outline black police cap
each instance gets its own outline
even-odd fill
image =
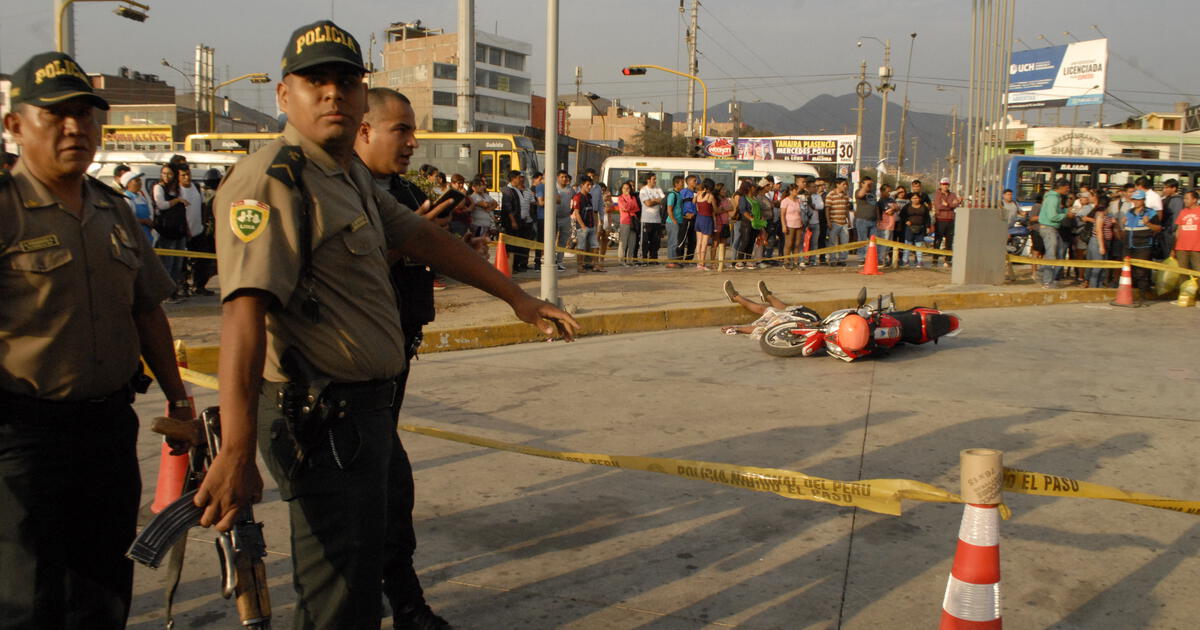
[[[80,97],[90,102],[93,106],[105,110],[109,110],[109,103],[93,91],[89,77],[72,57],[62,52],[47,52],[33,56],[12,74],[10,98],[13,105],[25,103],[41,107],[46,107],[73,98]]]
[[[327,19],[298,28],[291,36],[282,56],[282,76],[318,65],[328,63],[341,63],[351,66],[360,71],[365,72],[366,68],[363,62],[361,48],[356,39],[349,33]]]

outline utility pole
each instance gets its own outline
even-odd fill
[[[957,130],[958,126],[957,115],[957,104],[952,108],[951,141],[950,151],[947,158],[947,162],[950,174],[949,175],[952,181],[952,190],[958,190],[958,181],[956,171],[956,166],[958,162],[957,151]]]
[[[879,70],[880,85],[878,87],[882,97],[882,101],[880,135],[880,155],[879,166],[886,167],[886,153],[883,149],[886,141],[886,131],[888,96],[888,92],[894,89],[894,85],[890,83],[892,72],[890,66],[890,38],[885,41],[885,51],[883,65]]]
[[[900,146],[897,161],[897,171],[898,175],[902,172],[905,164],[905,137],[907,113],[909,108],[909,100],[908,96],[910,83],[912,55],[914,45],[917,33],[910,33],[910,47],[907,64],[902,114],[900,125]],[[916,172],[915,160],[913,171]]]
[[[699,0],[693,0],[690,18],[690,25],[686,37],[689,57],[688,74],[695,76],[698,72],[697,51],[697,31]],[[694,109],[695,81],[689,79],[687,100],[688,104],[687,127],[689,137],[694,136],[696,132],[693,113]],[[681,0],[680,9],[683,10],[683,0]],[[703,112],[700,117],[706,117],[707,113]]]
[[[740,105],[736,98],[736,88],[735,86],[729,105],[729,109],[730,119],[732,123],[732,153],[731,157],[737,158],[737,147],[740,130],[741,121],[740,110]]]
[[[581,66],[575,66],[575,73],[576,95],[573,104],[578,104],[582,95],[582,85],[583,71]]]
[[[474,0],[458,0],[458,62],[456,78],[457,96],[457,132],[462,133],[474,132],[475,122],[475,24]],[[553,105],[548,101],[548,107]]]
[[[856,86],[856,93],[858,97],[856,136],[855,165],[855,176],[860,178],[861,162],[861,157],[863,149],[862,135],[863,127],[863,113],[865,109],[865,100],[870,94],[872,89],[870,84],[866,79],[866,63],[864,59],[860,66],[859,82]]]
[[[912,140],[912,167],[911,172],[915,178],[919,170],[917,159],[917,154],[918,138],[914,137]]]
[[[546,23],[546,76],[545,151],[545,163],[542,170],[549,173],[557,172],[558,156],[558,82],[559,40],[559,0],[547,0]],[[555,213],[546,211],[543,226],[543,244],[545,255],[541,271],[541,298],[553,304],[559,304],[557,268],[554,264],[555,255],[556,231]],[[557,183],[548,182],[546,187],[553,191]]]

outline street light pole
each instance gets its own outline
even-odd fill
[[[163,58],[161,60],[161,65],[172,69],[181,74],[188,84],[194,95],[195,93],[195,86],[190,77],[180,69],[169,63],[167,59]],[[194,129],[194,133],[199,134],[199,112],[194,112],[193,115]]]
[[[907,113],[909,108],[909,98],[908,98],[911,75],[911,66],[913,50],[917,33],[910,33],[910,48],[908,56],[905,83],[905,88],[900,126],[900,137],[899,150],[897,162],[897,175],[898,181],[905,164],[905,137]],[[914,151],[913,172],[915,173],[917,169]]]
[[[239,81],[248,79],[253,83],[265,83],[270,82],[270,76],[264,73],[249,73],[213,86],[210,95],[212,104],[209,109],[209,130],[214,133],[216,93],[221,88]]]
[[[547,191],[545,199],[549,201],[556,198],[557,191],[558,105],[559,0],[547,0],[546,59],[545,164],[542,170],[547,176],[545,184]],[[543,231],[543,260],[541,270],[541,298],[553,304],[559,304],[555,245],[556,241],[556,213],[548,206],[544,214]]]
[[[74,56],[74,36],[71,37],[70,46],[67,46],[63,28],[65,14],[70,6],[76,2],[120,2],[137,7],[145,11],[149,11],[150,7],[135,0],[55,0],[55,42],[56,50]],[[120,7],[114,12],[119,16],[143,23],[148,17],[146,14],[126,7]]]
[[[882,168],[886,171],[886,156],[885,149],[888,96],[888,92],[895,88],[890,82],[892,72],[890,66],[890,39],[883,41],[871,36],[860,36],[858,47],[862,45],[862,39],[871,39],[884,45],[884,55],[883,64],[879,69],[880,84],[877,88],[881,94],[882,102],[879,142],[879,161],[876,169]]]
[[[866,79],[866,63],[864,59],[860,66],[859,82],[856,86],[856,93],[858,97],[856,137],[855,164],[855,177],[860,177],[861,167],[863,119],[863,115],[865,108],[865,100],[870,94],[872,90],[870,83]]]

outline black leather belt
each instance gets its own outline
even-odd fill
[[[133,387],[127,385],[108,395],[89,399],[64,401],[43,399],[7,392],[0,391],[0,406],[6,407],[5,411],[11,412],[15,415],[34,415],[40,418],[51,418],[57,416],[70,416],[99,413],[131,404],[135,396]],[[9,415],[0,410],[0,416]]]
[[[352,383],[332,383],[325,391],[325,397],[332,411],[332,417],[341,418],[351,414],[394,408],[400,389],[396,378]]]

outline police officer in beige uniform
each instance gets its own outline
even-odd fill
[[[296,628],[379,628],[387,558],[388,505],[400,490],[396,463],[402,452],[396,432],[398,378],[406,368],[405,344],[384,250],[393,249],[506,300],[518,317],[552,335],[556,327],[570,339],[579,326],[567,313],[529,295],[491,267],[460,240],[405,208],[376,186],[368,169],[353,156],[354,140],[367,105],[361,49],[354,37],[327,20],[299,28],[286,43],[277,98],[289,121],[282,138],[240,161],[228,176],[214,199],[223,307],[220,368],[223,445],[196,498],[206,509],[201,523],[229,528],[240,507],[261,497],[261,480],[253,459],[256,441],[289,509],[297,602]],[[428,627],[427,618],[392,602],[396,628]]]
[[[92,108],[108,109],[108,104],[93,92],[87,76],[72,58],[59,52],[34,55],[12,77],[12,111],[4,116],[4,127],[22,147],[22,156],[12,172],[0,171],[0,628],[123,628],[129,611],[133,570],[124,553],[134,537],[141,486],[136,453],[137,418],[131,407],[135,390],[145,391],[139,356],[144,356],[171,402],[173,418],[191,419],[192,413],[174,361],[169,324],[160,304],[175,288],[121,194],[86,175],[100,136]]]

